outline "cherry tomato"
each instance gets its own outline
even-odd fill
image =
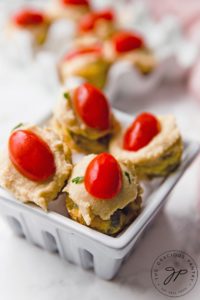
[[[104,11],[96,12],[92,12],[82,17],[79,24],[79,31],[84,32],[85,32],[93,30],[95,26],[97,21],[100,20],[104,20],[112,22],[114,19],[114,15],[112,10],[102,10]]]
[[[38,25],[44,22],[45,18],[43,13],[42,12],[30,9],[25,9],[16,13],[12,18],[14,23],[20,26]]]
[[[84,83],[77,88],[74,93],[74,101],[75,109],[78,114],[84,123],[89,127],[96,129],[100,131],[109,129],[110,125],[110,108],[107,100],[103,93],[98,89],[92,85],[88,83]]]
[[[11,161],[18,171],[24,176],[34,181],[39,182],[47,180],[54,175],[56,169],[53,154],[47,143],[38,136],[33,132],[26,130],[17,130],[12,133],[9,139],[9,154]]]
[[[77,6],[75,5],[80,6],[87,6],[89,7],[90,5],[88,0],[61,0],[61,3],[64,5],[72,5]]]
[[[71,52],[67,53],[65,57],[64,56],[64,60],[70,60],[77,57],[78,56],[90,54],[94,54],[98,56],[101,55],[101,48],[97,46],[95,46],[91,47],[93,46],[90,47],[79,49],[72,50]]]
[[[137,117],[133,123],[126,131],[124,137],[123,144],[123,148],[126,150],[133,151],[137,151],[142,148],[146,146],[160,131],[160,126],[158,121],[156,117],[153,115],[149,113],[142,113]]]
[[[117,195],[120,191],[122,186],[122,174],[121,169],[116,159],[111,155],[107,153],[101,153],[94,158],[89,164],[86,170],[84,182],[86,190],[88,191],[88,193],[97,198],[104,199],[110,199]]]
[[[114,34],[113,41],[112,39],[116,52],[121,53],[127,52],[136,49],[141,48],[144,44],[142,37],[134,33],[126,32],[120,32],[115,35]]]

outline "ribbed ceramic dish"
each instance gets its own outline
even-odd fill
[[[111,237],[89,228],[55,212],[45,212],[33,205],[23,204],[16,200],[8,193],[0,188],[0,213],[6,220],[14,232],[18,235],[24,237],[33,244],[39,245],[47,251],[56,252],[63,258],[86,269],[92,268],[98,277],[108,280],[115,276],[124,260],[136,245],[136,243],[141,237],[144,231],[155,217],[165,203],[169,194],[173,189],[184,173],[200,151],[200,145],[195,142],[186,142],[184,148],[183,159],[181,164],[175,172],[166,178],[157,180],[154,180],[145,186],[146,194],[144,201],[144,206],[142,211],[135,221],[116,237]],[[116,112],[117,117],[122,123],[126,124],[130,122],[132,118],[128,115],[120,112]]]

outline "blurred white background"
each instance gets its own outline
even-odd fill
[[[59,257],[32,246],[13,235],[1,219],[0,222],[0,299],[7,300],[26,300],[85,299],[89,300],[112,299],[118,300],[124,299],[128,300],[139,299],[146,300],[167,299],[156,291],[151,282],[150,275],[151,266],[155,258],[165,251],[172,249],[185,249],[195,260],[200,267],[200,251],[199,232],[200,226],[198,208],[197,204],[200,192],[199,185],[199,160],[190,170],[180,183],[170,199],[163,213],[157,217],[153,226],[147,233],[113,282],[106,282],[95,277],[92,272],[86,272],[73,265],[63,261]],[[2,54],[0,60],[0,141],[2,145],[10,131],[19,122],[36,122],[51,110],[60,92],[50,83],[54,81],[46,71],[44,62],[41,67],[40,72],[37,65],[33,64],[30,69],[19,63],[9,63]],[[130,113],[149,110],[155,113],[172,113],[176,116],[184,138],[191,138],[200,140],[200,109],[198,101],[190,94],[185,80],[178,82],[163,84],[156,90],[143,97],[125,99],[117,98],[114,106]],[[3,23],[4,16],[11,6],[17,6],[25,1],[0,0],[0,19]],[[199,299],[200,287],[199,281],[194,290],[181,299]],[[118,1],[98,0],[98,5],[103,6],[109,3],[114,4]],[[49,77],[44,86],[44,74]],[[33,2],[26,0],[27,4]]]

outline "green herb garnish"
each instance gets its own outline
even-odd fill
[[[69,100],[70,98],[70,96],[68,92],[65,92],[63,95],[65,99]]]
[[[84,180],[84,176],[80,176],[76,177],[72,179],[72,183],[78,184],[83,182]]]
[[[23,123],[20,123],[16,125],[12,130],[13,131],[22,126],[23,126]]]
[[[131,184],[131,180],[130,175],[129,173],[125,171],[124,173],[127,178],[128,178],[129,184]]]

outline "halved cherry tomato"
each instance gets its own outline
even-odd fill
[[[13,15],[12,19],[14,23],[20,26],[38,25],[44,22],[45,18],[43,13],[39,11],[31,9],[25,9],[18,12],[14,15]]]
[[[116,196],[120,192],[122,185],[122,172],[118,162],[113,156],[107,153],[101,153],[94,158],[89,164],[86,170],[84,182],[86,190],[93,196],[97,198],[104,199],[110,199]]]
[[[133,123],[126,131],[124,137],[123,144],[123,148],[126,150],[133,151],[137,151],[142,148],[146,146],[160,131],[160,126],[159,122],[155,116],[149,113],[142,113],[137,117]]]
[[[98,89],[92,85],[88,83],[84,83],[77,88],[74,93],[74,101],[75,109],[80,117],[86,125],[92,128],[96,129],[100,131],[109,129],[110,125],[110,108],[107,100],[103,93]]]
[[[144,46],[144,41],[142,37],[137,34],[128,32],[120,32],[113,36],[113,38],[112,41],[115,48],[116,52],[121,53],[122,53],[134,50],[135,49],[142,48],[140,47]]]
[[[47,143],[34,133],[30,131],[26,130],[17,130],[12,133],[9,139],[9,154],[11,161],[18,171],[24,176],[34,181],[38,182],[47,181],[50,177],[54,175],[56,169],[53,154]]]
[[[81,6],[88,6],[89,8],[90,4],[88,0],[61,0],[61,3],[64,5],[72,5],[76,6],[74,5]]]
[[[79,27],[79,31],[83,32],[87,32],[93,30],[95,26],[97,21],[101,20],[105,20],[111,22],[114,20],[114,14],[112,10],[102,10],[104,11],[94,12],[88,13],[87,15],[83,16],[81,20],[80,19]]]
[[[71,51],[65,55],[64,60],[70,60],[77,57],[78,56],[90,54],[94,54],[98,56],[101,55],[101,47],[97,46],[95,46],[91,47],[93,46],[85,48],[80,49],[76,49]]]

